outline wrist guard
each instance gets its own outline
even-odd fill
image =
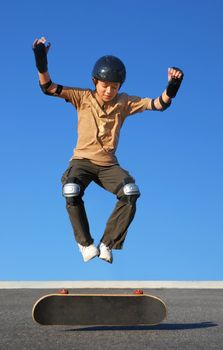
[[[179,68],[173,67],[173,69],[175,69],[181,72],[182,74],[183,75],[179,78],[172,78],[169,82],[166,89],[166,94],[169,96],[167,97],[173,98],[175,97],[180,87],[181,83],[183,79],[184,74],[183,73]]]
[[[47,56],[46,51],[45,45],[42,43],[40,43],[33,46],[33,50],[35,58],[36,66],[39,72],[42,73],[43,73],[47,72],[48,68]]]

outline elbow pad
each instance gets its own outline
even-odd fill
[[[167,109],[171,104],[171,100],[167,103],[163,101],[162,96],[162,94],[159,98],[159,102],[162,107],[161,109],[156,108],[154,101],[155,103],[155,99],[152,99],[151,104],[151,106],[152,110],[161,111],[163,111]]]
[[[163,111],[167,109],[171,104],[171,100],[167,103],[163,101],[162,94],[159,98],[159,101],[162,107],[161,111]]]
[[[58,84],[55,92],[52,92],[54,93],[48,91],[48,88],[52,85],[52,81],[51,80],[44,84],[41,84],[39,83],[41,89],[44,94],[51,96],[59,96],[63,88],[63,86]]]

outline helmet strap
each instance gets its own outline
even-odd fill
[[[93,77],[92,78],[93,83],[95,86],[96,87],[98,81],[99,80]]]

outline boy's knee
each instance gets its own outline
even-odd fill
[[[133,181],[131,182],[125,183],[123,187],[121,188],[120,193],[121,191],[120,195],[118,195],[119,200],[123,201],[123,202],[131,204],[135,204],[137,200],[140,196],[140,192],[138,186]]]
[[[64,182],[62,190],[62,193],[66,200],[66,203],[68,207],[73,206],[75,206],[81,203],[82,201],[83,192],[84,192],[82,188],[81,183],[77,178],[73,177],[71,178],[66,178],[68,179]]]

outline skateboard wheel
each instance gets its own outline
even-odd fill
[[[133,294],[139,295],[143,294],[143,290],[138,289],[136,290],[135,290]]]
[[[59,290],[59,294],[69,294],[69,293],[68,289],[62,288],[64,289]]]

